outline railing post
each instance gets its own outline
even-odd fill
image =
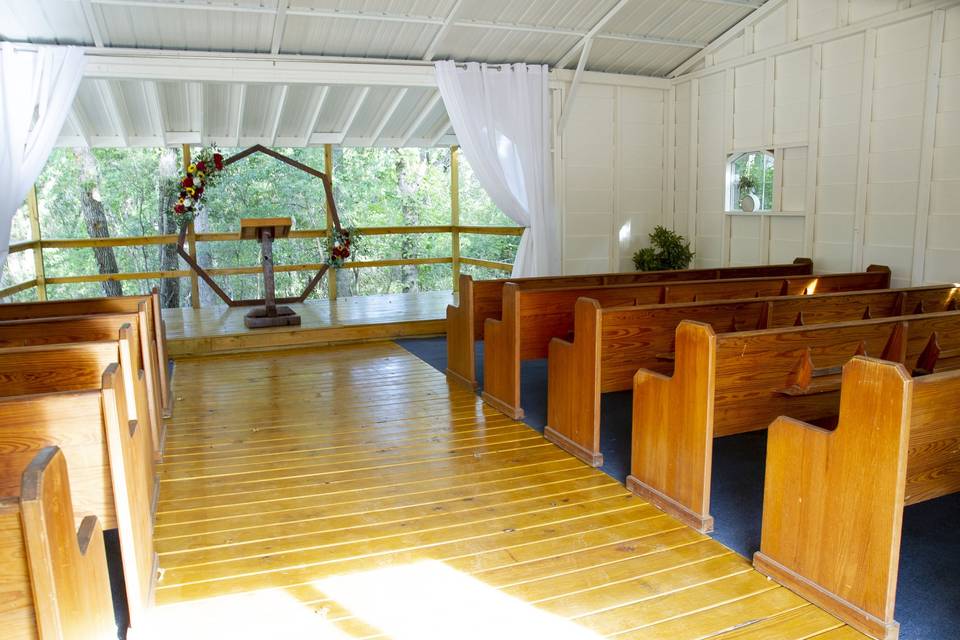
[[[190,272],[191,288],[191,304],[194,309],[200,309],[200,302],[199,281],[197,273],[192,268]],[[194,222],[192,221],[188,224],[187,231],[188,253],[195,261],[197,257],[196,236],[196,232]],[[189,144],[182,144],[183,156],[183,163],[184,173],[191,162],[191,153]]]
[[[38,301],[47,301],[46,281],[43,254],[42,236],[39,219],[38,204],[35,184],[28,192],[28,211],[31,227],[31,238],[34,243],[34,250],[33,250],[35,269],[35,278],[38,294]]]
[[[460,254],[460,233],[459,229],[460,221],[459,180],[459,147],[454,144],[451,148],[451,177],[450,181],[451,195],[451,222],[452,228],[451,232],[452,254],[452,290],[458,293],[461,263]]]
[[[325,167],[324,172],[330,177],[331,189],[333,182],[333,145],[328,143],[324,145],[324,157]],[[327,273],[328,297],[331,301],[337,299],[337,269],[328,269]],[[332,215],[330,211],[327,211],[326,223],[327,235],[328,240],[332,236],[334,228]]]

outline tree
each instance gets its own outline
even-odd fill
[[[179,190],[178,154],[172,149],[166,147],[160,155],[158,170],[158,182],[157,215],[161,232],[165,235],[176,235],[178,231],[177,224],[172,215],[172,209],[178,198]],[[164,278],[161,283],[160,290],[161,306],[165,308],[180,307],[180,292],[179,279],[173,278]],[[178,269],[179,261],[175,243],[160,245],[160,271],[171,271]]]
[[[86,224],[89,238],[110,238],[106,213],[100,195],[100,178],[96,160],[90,150],[85,148],[79,148],[75,150],[75,155],[81,167],[81,182],[80,209]],[[95,246],[93,251],[97,264],[99,274],[118,274],[119,270],[113,247]],[[101,283],[105,296],[123,296],[121,283],[115,280],[105,280]]]

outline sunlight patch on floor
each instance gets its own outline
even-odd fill
[[[416,563],[333,577],[313,582],[314,586],[367,624],[379,628],[395,640],[450,640],[528,638],[549,638],[553,640],[598,640],[602,637],[572,622],[540,610],[531,605],[507,595],[470,576],[436,561],[422,561]]]

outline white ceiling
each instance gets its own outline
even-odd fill
[[[362,59],[370,62],[423,64],[436,59],[539,63],[556,68],[576,67],[585,41],[592,40],[585,66],[589,71],[663,77],[756,9],[765,0],[0,0],[0,41],[85,45],[96,55],[152,55],[167,65],[188,65],[170,57],[175,51],[193,57],[284,61],[330,59]],[[347,145],[428,146],[454,143],[448,119],[434,87],[392,82],[373,84],[361,78],[327,83],[274,80],[268,74],[253,81],[235,82],[235,74],[180,81],[175,75],[152,74],[146,79],[132,67],[127,77],[114,73],[85,78],[60,145],[133,146],[215,142],[227,147],[258,143],[295,147],[330,142]]]

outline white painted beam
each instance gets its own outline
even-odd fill
[[[405,132],[401,141],[397,146],[404,147],[408,146],[413,137],[420,127],[442,98],[438,90],[433,96],[426,106],[420,112],[412,124]]]
[[[307,120],[307,125],[302,135],[300,144],[294,146],[306,146],[310,144],[311,136],[317,124],[324,105],[329,94],[330,89],[327,85],[314,90],[315,100],[314,107],[310,115]]]
[[[370,87],[364,87],[353,104],[343,127],[343,136],[348,133],[355,121],[359,112],[370,92]]]
[[[394,115],[407,94],[408,88],[402,88],[397,93],[374,130],[373,134],[370,137],[371,144],[375,144],[380,137],[390,120]]]
[[[319,133],[313,133],[310,138],[310,145],[315,146],[315,145],[332,144],[337,145],[342,144],[345,137],[344,132],[321,132]]]
[[[123,142],[122,146],[127,146],[126,141],[128,137],[128,126],[120,107],[120,101],[117,96],[111,81],[107,80],[96,80],[95,85],[97,90],[113,128],[117,135]]]
[[[81,9],[89,31],[96,47],[100,48],[104,47],[104,42],[100,28],[92,5],[90,0],[80,0]]]
[[[233,146],[236,147],[240,146],[239,142],[241,137],[242,127],[245,107],[246,91],[247,87],[246,84],[241,84],[239,88],[236,110],[237,116],[236,125],[234,131],[233,139],[234,141]]]
[[[276,10],[271,7],[265,7],[258,5],[247,5],[238,3],[228,4],[193,3],[175,2],[168,0],[89,0],[94,4],[125,7],[140,7],[160,9],[230,12],[239,13],[275,14]]]
[[[67,119],[76,134],[82,141],[82,146],[91,147],[91,136],[88,124],[75,105],[68,114]]]
[[[165,122],[162,104],[159,93],[159,89],[156,82],[150,81],[141,82],[146,103],[150,116],[151,123],[153,127],[153,131],[159,132],[160,146],[167,146],[165,131]]]
[[[434,16],[422,16],[403,14],[395,14],[384,12],[355,11],[338,9],[331,10],[307,8],[291,8],[286,11],[288,16],[330,19],[345,19],[367,21],[392,22],[410,24],[444,25],[446,18]]]
[[[591,51],[593,40],[587,40],[584,44],[575,74],[571,84],[567,99],[564,104],[561,117],[558,126],[558,135],[562,136],[564,132],[571,113],[572,109],[581,81],[583,72]]]
[[[279,53],[279,49],[282,42],[283,34],[284,33],[289,6],[289,0],[277,0],[277,9],[274,20],[274,26],[271,43],[271,54],[275,55]]]
[[[763,3],[763,0],[697,0],[700,2],[708,4],[718,4],[746,8],[751,8],[755,9],[760,7]]]
[[[206,100],[204,83],[197,83],[196,89],[193,95],[194,106],[196,117],[196,129],[198,132],[201,144],[205,143],[204,137],[205,131],[205,102]]]
[[[598,33],[609,20],[613,18],[630,0],[618,0],[618,2],[605,13],[581,39],[562,56],[555,66],[559,68],[565,67],[573,57],[577,51],[582,49],[592,37]]]
[[[273,146],[276,142],[278,132],[282,116],[283,111],[289,90],[289,85],[283,85],[281,89],[280,96],[277,102],[270,134],[269,137],[269,146]]]
[[[449,117],[444,117],[444,123],[435,137],[430,140],[429,146],[433,147],[437,146],[440,142],[448,133],[450,129],[451,125]]]
[[[426,49],[422,59],[426,61],[432,60],[439,45],[452,25],[456,15],[462,4],[463,0],[455,0],[450,10]]]

